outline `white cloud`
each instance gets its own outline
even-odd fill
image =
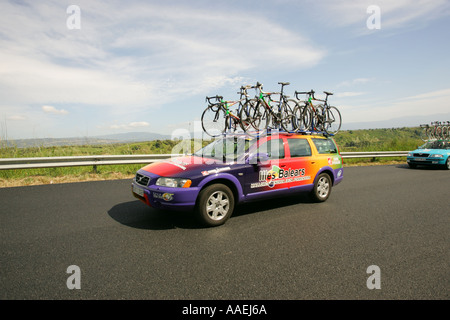
[[[0,53],[0,89],[0,100],[11,105],[50,104],[67,103],[97,106],[108,106],[111,113],[126,112],[124,105],[132,106],[134,111],[160,107],[169,102],[179,99],[180,95],[202,94],[212,89],[235,84],[242,79],[240,73],[259,68],[272,69],[282,67],[291,69],[314,66],[324,57],[325,52],[297,33],[292,32],[263,17],[253,16],[250,20],[248,15],[237,10],[224,10],[213,13],[182,3],[174,5],[131,1],[125,5],[117,2],[105,3],[79,0],[77,4],[81,10],[81,30],[68,30],[65,21],[68,17],[65,6],[57,1],[31,2],[26,5],[8,2],[0,4],[3,19],[0,23],[0,45],[3,49]]]
[[[387,116],[390,118],[398,118],[416,116],[429,116],[435,114],[448,114],[449,110],[448,103],[450,100],[450,88],[446,89],[430,92],[408,97],[404,97],[393,100],[388,103],[384,102],[383,104],[372,104],[342,105],[338,107],[341,112],[343,117],[343,121],[351,123],[352,122],[357,122],[378,121],[385,120]],[[449,119],[441,119],[441,121],[446,121]]]
[[[65,115],[69,112],[63,109],[56,109],[55,107],[51,106],[44,105],[46,106],[42,106],[42,110],[46,113],[54,114],[59,115]]]
[[[358,85],[365,84],[370,82],[374,80],[375,79],[369,78],[354,78],[356,79],[348,80],[344,81],[336,85],[336,87],[346,87]]]
[[[439,90],[435,91],[426,93],[413,96],[400,99],[400,101],[407,100],[419,100],[423,102],[425,102],[429,99],[440,98],[445,98],[449,99],[450,97],[450,88],[448,89]],[[449,107],[447,111],[450,110],[450,108]]]
[[[6,118],[7,120],[18,121],[26,120],[27,118],[26,116],[22,115],[11,115]]]
[[[328,24],[339,27],[353,26],[356,33],[370,33],[366,26],[366,21],[372,13],[367,13],[367,8],[372,5],[379,6],[381,13],[381,29],[388,30],[394,30],[406,27],[421,28],[429,22],[439,18],[450,15],[450,3],[446,0],[398,0],[394,1],[390,0],[344,0],[340,1],[330,0],[318,1],[313,2],[318,5],[318,10],[321,14],[323,21]]]
[[[351,97],[363,95],[366,93],[364,92],[341,92],[336,94],[336,97]]]
[[[145,127],[149,126],[149,123],[142,121],[140,122],[133,122],[129,123],[129,126],[134,128],[141,127]]]
[[[108,105],[114,107],[130,104],[142,106],[151,99],[151,85],[111,74],[101,70],[91,70],[73,67],[63,66],[44,60],[37,60],[31,57],[23,56],[13,56],[0,51],[0,61],[9,61],[0,70],[0,87],[7,88],[0,96],[3,101],[12,105],[21,105],[41,103],[81,103],[95,105]]]
[[[126,129],[126,130],[135,128],[139,128],[151,126],[150,125],[149,123],[144,121],[139,121],[141,122],[131,122],[127,124],[113,124],[108,126],[109,129],[118,130],[122,130]]]

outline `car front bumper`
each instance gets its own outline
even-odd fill
[[[419,165],[444,165],[446,160],[445,158],[427,157],[407,157],[407,162],[408,164]]]
[[[189,210],[195,207],[197,197],[200,189],[196,187],[182,188],[174,188],[152,185],[145,187],[133,181],[131,187],[132,194],[137,198],[152,207],[173,210]]]

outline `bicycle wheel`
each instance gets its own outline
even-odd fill
[[[427,128],[423,128],[422,133],[421,131],[420,137],[422,141],[427,142],[429,138],[428,137],[427,132]]]
[[[202,127],[204,131],[209,135],[214,137],[220,136],[225,130],[226,126],[226,122],[225,113],[222,108],[218,107],[216,103],[215,105],[211,105],[206,108],[203,113],[201,119]]]
[[[225,122],[226,123],[224,132],[227,133],[233,134],[244,133],[245,131],[242,126],[240,119],[235,115],[231,114],[227,114],[229,115],[226,115]]]
[[[435,138],[438,139],[443,139],[442,131],[442,127],[441,126],[437,126],[435,130]]]
[[[240,112],[241,123],[245,124],[245,131],[250,135],[255,136],[263,134],[266,132],[268,123],[268,116],[267,112],[265,108],[259,101],[255,99],[251,99],[243,106]]]
[[[324,129],[324,120],[325,116],[323,112],[323,105],[316,105],[318,106],[314,106],[314,110],[311,106],[311,118],[312,118],[311,122],[311,126],[310,130],[316,132],[322,132]]]
[[[300,103],[296,103],[296,105],[293,111],[293,128],[295,132],[301,132],[308,131],[310,127],[311,123],[311,113],[310,115],[311,110],[312,109],[308,108],[304,102]]]
[[[449,127],[446,125],[442,127],[442,133],[443,139],[448,139],[449,137]]]
[[[336,107],[331,106],[326,109],[325,117],[324,121],[324,125],[323,129],[326,133],[330,134],[334,134],[338,133],[341,127],[342,122],[341,115],[339,111]]]
[[[295,109],[297,102],[294,100],[289,99],[286,104],[284,102],[280,108],[280,124],[282,129],[287,132],[293,133],[295,130],[295,126],[294,115],[293,110]]]
[[[272,101],[272,104],[270,105],[270,109],[267,109],[267,120],[268,118],[267,125],[267,130],[273,131],[277,131],[284,130],[281,125],[283,114],[282,110],[280,109],[278,105],[278,101]]]
[[[427,134],[428,140],[433,140],[434,138],[434,133],[433,135],[434,129],[433,127],[429,127],[425,130],[427,130]]]
[[[250,115],[251,102],[249,99],[240,109],[238,113],[239,115],[240,121],[240,125],[242,129],[245,133],[252,131],[254,129],[252,125],[252,121],[253,121],[252,117]]]

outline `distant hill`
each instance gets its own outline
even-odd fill
[[[86,145],[93,145],[106,144],[136,142],[171,139],[171,135],[163,135],[155,133],[143,132],[132,132],[128,133],[124,133],[87,137],[56,138],[28,139],[7,140],[8,146],[13,147],[15,146],[19,148],[32,147],[40,147],[63,146]]]
[[[92,137],[92,138],[102,140],[113,140],[117,142],[139,142],[143,141],[162,140],[171,139],[171,135],[162,135],[157,133],[141,132],[131,132],[127,133],[122,133],[106,135]]]

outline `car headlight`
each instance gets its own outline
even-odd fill
[[[156,185],[160,186],[177,188],[189,188],[192,182],[190,179],[176,178],[161,177],[156,181]]]
[[[407,157],[408,156],[409,157],[413,157],[413,153],[408,153]]]
[[[434,154],[429,157],[433,158],[443,158],[443,155],[439,154]]]

